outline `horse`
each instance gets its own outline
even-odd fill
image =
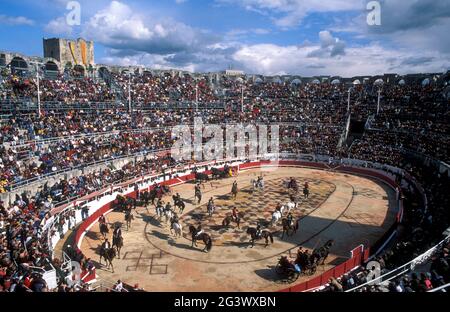
[[[206,233],[201,233],[198,237],[197,234],[197,230],[193,225],[189,226],[189,232],[191,235],[192,239],[192,243],[191,247],[194,247],[194,244],[197,248],[197,240],[202,240],[205,245],[205,247],[203,250],[204,252],[208,252],[211,250],[212,246],[212,240],[210,236]]]
[[[147,207],[149,203],[150,199],[150,193],[147,191],[145,191],[141,194],[141,198],[144,203],[144,206]]]
[[[296,209],[297,205],[298,204],[293,202],[289,202],[284,205],[283,206],[284,210],[283,208],[283,213],[286,209],[288,214],[292,209]]]
[[[100,226],[100,232],[104,239],[105,237],[106,239],[106,237],[109,232],[109,231],[108,227],[106,223],[101,223]]]
[[[127,227],[127,231],[131,226],[131,221],[134,220],[134,217],[132,213],[131,214],[131,210],[127,210],[125,214],[125,219]]]
[[[181,237],[182,235],[182,227],[180,223],[176,222],[171,222],[171,224],[170,231],[172,235],[172,231],[173,229],[175,233],[175,237]]]
[[[201,182],[199,183],[211,180],[209,178],[209,177],[206,173],[196,172],[195,173],[195,181],[197,182]]]
[[[238,191],[238,189],[237,184],[233,183],[232,189],[231,192],[234,198],[235,199],[236,199]]]
[[[207,211],[210,218],[213,214],[216,208],[215,207],[213,204],[208,204],[207,207]]]
[[[311,257],[313,261],[311,262],[318,264],[324,264],[327,257],[328,257],[329,253],[329,249],[333,246],[335,240],[331,239],[327,241],[322,247],[314,249],[312,253],[312,257]]]
[[[288,237],[296,233],[299,227],[299,224],[300,218],[296,219],[293,224],[289,224],[288,220],[287,218],[283,218],[282,221],[283,230],[281,239],[285,238],[284,237],[285,232],[286,233]],[[292,231],[292,234],[290,235],[288,231]]]
[[[117,195],[116,200],[116,206],[119,211],[121,211],[125,210],[127,204],[125,196]]]
[[[202,194],[201,191],[197,191],[196,189],[195,193],[195,197],[198,199],[198,203],[200,203],[202,198]]]
[[[162,220],[161,219],[164,214],[164,208],[159,206],[157,206],[156,208],[155,206],[156,215],[158,216],[158,220]]]
[[[172,210],[170,209],[164,209],[164,213],[163,211],[166,221],[166,223],[170,220],[171,220],[174,214]]]
[[[232,218],[234,217],[229,215],[224,218],[222,222],[222,226],[227,227],[232,223],[230,222],[236,222],[238,230],[239,228],[240,230],[240,222],[244,215],[242,212],[239,212],[237,218]]]
[[[272,218],[270,222],[270,226],[276,225],[281,218],[282,218],[282,214],[283,208],[281,210],[277,210],[272,214]]]
[[[308,187],[305,187],[303,190],[303,194],[305,199],[309,198],[309,196],[310,192]]]
[[[212,176],[212,178],[217,180],[218,179],[224,178],[228,177],[228,173],[224,170],[221,170],[217,168],[212,167],[214,168],[211,168]]]
[[[161,192],[157,192],[159,191],[155,188],[153,188],[153,189],[149,191],[148,196],[148,201],[151,201],[152,205],[154,205],[155,199],[161,199],[162,197],[162,196]]]
[[[264,189],[264,181],[262,180],[257,180],[251,179],[250,183],[252,184],[253,190],[254,191],[258,189],[261,191]]]
[[[177,206],[179,209],[179,213],[182,214],[185,208],[185,204],[183,200],[179,197],[175,195],[172,196],[172,197],[174,204],[175,209]]]
[[[106,260],[105,261],[107,265],[107,268],[108,270],[110,266],[112,269],[112,273],[114,273],[114,269],[112,261],[116,256],[116,250],[115,248],[111,248],[105,249],[102,247],[100,250],[100,257],[99,261],[101,265],[101,262],[102,258]]]
[[[113,236],[113,240],[112,243],[113,249],[115,246],[117,251],[118,257],[119,259],[120,257],[120,251],[123,246],[123,238],[122,236],[116,237]]]
[[[257,234],[257,229],[252,227],[248,227],[246,233],[250,235],[251,237],[250,244],[251,242],[251,247],[254,247],[254,243],[256,239],[257,240],[264,238],[265,240],[265,247],[267,247],[269,243],[269,238],[272,245],[274,241],[272,233],[267,230],[262,230],[261,233],[261,237],[258,237]]]

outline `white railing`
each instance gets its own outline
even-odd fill
[[[357,290],[363,287],[368,286],[374,285],[382,283],[387,282],[415,269],[419,265],[426,263],[437,250],[450,241],[450,235],[449,235],[433,247],[423,253],[417,257],[410,261],[400,266],[393,270],[367,282],[351,289],[345,291],[348,292],[352,292]]]

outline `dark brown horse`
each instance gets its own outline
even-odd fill
[[[99,262],[101,266],[101,262],[102,258],[105,259],[106,264],[108,270],[110,266],[112,270],[112,273],[114,273],[114,269],[112,261],[116,256],[116,249],[114,248],[108,248],[106,249],[102,247],[100,250],[100,257]]]
[[[104,239],[105,237],[106,239],[106,237],[109,232],[108,225],[105,223],[101,223],[100,226],[100,232]]]
[[[288,237],[294,235],[297,231],[299,227],[299,224],[300,218],[297,219],[293,221],[293,225],[289,223],[287,218],[283,218],[282,220],[282,224],[283,230],[281,240],[282,238],[283,240],[285,232]]]
[[[266,230],[262,230],[261,235],[259,238],[257,235],[257,229],[252,227],[248,227],[246,233],[250,235],[251,237],[250,244],[251,242],[251,247],[254,247],[254,243],[256,239],[257,240],[264,238],[266,243],[265,246],[266,247],[267,247],[269,243],[269,238],[272,245],[274,241],[272,233]]]
[[[123,246],[123,237],[121,236],[116,236],[118,237],[113,236],[112,245],[112,246],[116,248],[118,256],[119,259],[120,257],[120,251]]]
[[[231,192],[234,198],[235,199],[236,199],[238,191],[238,188],[237,183],[233,183],[232,189]]]
[[[192,244],[191,247],[194,247],[194,244],[197,248],[197,240],[202,240],[205,245],[205,247],[203,250],[204,252],[208,252],[211,250],[212,246],[212,240],[210,236],[206,233],[204,233],[204,232],[198,235],[197,234],[197,230],[193,225],[189,226],[189,231],[191,235],[192,240]]]
[[[125,213],[125,219],[127,227],[127,231],[131,226],[131,221],[134,220],[134,217],[131,211],[132,210],[127,210]]]
[[[222,225],[225,227],[230,227],[228,226],[232,223],[230,222],[235,222],[237,226],[238,229],[240,229],[240,222],[241,220],[244,216],[243,212],[239,212],[236,219],[232,217],[234,216],[228,215],[223,219]]]

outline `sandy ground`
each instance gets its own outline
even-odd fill
[[[255,169],[240,172],[240,176],[206,184],[200,205],[194,199],[194,184],[185,184],[174,187],[172,192],[178,192],[187,202],[181,221],[183,225],[184,237],[176,238],[169,232],[169,225],[156,219],[154,207],[138,207],[134,213],[135,218],[130,229],[123,225],[124,246],[119,259],[114,259],[114,273],[97,263],[99,281],[108,284],[120,279],[130,284],[137,283],[147,291],[273,291],[288,287],[286,283],[281,284],[273,269],[280,255],[295,255],[298,245],[310,249],[323,245],[328,239],[334,239],[335,243],[325,265],[318,267],[317,275],[349,258],[351,249],[361,244],[372,244],[385,233],[396,218],[395,193],[386,185],[363,177],[311,169],[288,167],[270,171]],[[274,243],[264,248],[264,241],[258,241],[254,248],[250,247],[245,231],[248,226],[255,226],[257,220],[269,220],[277,202],[286,203],[288,196],[282,186],[282,181],[293,175],[301,183],[310,182],[311,194],[309,199],[302,202],[294,213],[301,218],[299,231],[292,236],[281,240],[280,225],[268,229],[274,233]],[[199,243],[197,247],[191,247],[187,227],[191,224],[197,226],[201,222],[205,232],[213,235],[213,249],[208,253],[201,252],[204,246]],[[82,250],[89,257],[98,262],[98,248],[102,241],[96,223],[86,235],[82,244]],[[221,222],[234,205],[245,214],[239,230],[233,224],[227,229],[221,228]],[[265,177],[266,187],[265,192],[251,192],[250,181],[261,174]],[[218,209],[211,218],[206,215],[206,201],[213,196]],[[107,216],[109,224],[123,222],[123,213],[113,212]],[[236,200],[229,198],[232,183],[236,178],[240,190]],[[309,279],[312,276],[301,276],[296,283]]]

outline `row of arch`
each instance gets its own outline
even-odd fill
[[[19,56],[14,56],[8,65],[5,57],[0,58],[0,66],[10,66],[13,71],[26,71],[30,70],[30,66],[27,61],[23,58]],[[55,72],[59,72],[60,68],[56,62],[51,60],[44,63],[43,69],[46,71]],[[72,69],[77,72],[81,74],[85,73],[86,69],[83,65],[77,64],[73,67],[71,63],[67,63],[64,69]]]
[[[13,71],[25,71],[29,70],[29,66],[26,60],[19,56],[14,56],[9,65]],[[86,69],[84,66],[77,64],[73,67],[71,63],[67,63],[64,69],[69,69],[73,70],[78,74],[84,76]],[[45,71],[52,72],[59,72],[60,68],[56,62],[49,60],[44,64]],[[290,81],[290,85],[299,85],[304,82],[299,78],[295,78]],[[372,83],[376,86],[380,86],[385,83],[383,79],[379,78]],[[330,83],[333,85],[338,85],[342,83],[341,79],[337,78],[333,78]],[[431,79],[427,77],[420,82],[423,86],[430,85]],[[3,54],[0,58],[0,66],[7,66],[6,59]],[[274,83],[280,84],[284,81],[279,77],[275,77],[270,80]],[[319,79],[315,78],[311,80],[308,79],[310,83],[315,84],[320,84],[321,82]],[[259,84],[265,81],[260,77],[254,78],[254,83]],[[358,85],[362,84],[361,79],[354,79],[351,83],[354,85]],[[402,78],[397,81],[397,85],[406,85],[406,80]],[[236,81],[243,83],[245,79],[238,77]],[[151,71],[144,71],[143,74],[151,75]],[[125,74],[131,72],[128,70],[123,70],[122,73]],[[285,77],[285,81],[287,82],[292,78]],[[101,67],[100,70],[107,70],[106,67]]]
[[[377,86],[381,86],[386,83],[383,79],[379,78],[373,82],[373,85]],[[421,82],[422,86],[426,86],[430,84],[431,83],[431,79],[427,77],[428,78],[424,78]],[[292,85],[299,85],[303,83],[301,79],[295,78],[297,79],[293,79],[290,83]],[[344,83],[339,79],[336,78],[331,80],[330,84],[333,85],[338,85],[342,83]],[[405,79],[402,78],[397,81],[397,84],[402,86],[407,84],[406,83]],[[354,79],[351,83],[351,84],[356,85],[361,85],[362,83],[360,79]],[[259,77],[258,77],[253,81],[257,84],[258,84],[265,82]],[[315,84],[319,84],[321,83],[319,79],[314,79],[308,82]],[[276,83],[282,83],[282,82],[279,78],[271,81],[271,82]],[[241,78],[236,79],[241,81],[239,82],[243,82],[243,78]]]

